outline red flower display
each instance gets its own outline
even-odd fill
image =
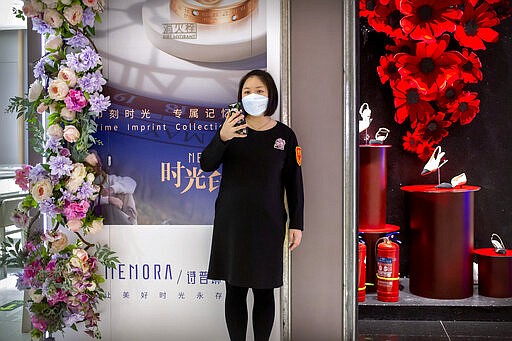
[[[403,146],[404,150],[416,153],[418,147],[422,142],[422,138],[418,133],[414,132],[407,131],[405,136],[403,136]]]
[[[425,162],[431,155],[435,147],[449,134],[448,130],[456,121],[461,125],[469,124],[480,110],[480,101],[477,97],[478,93],[465,90],[466,84],[477,83],[483,79],[482,64],[474,50],[485,49],[485,43],[496,42],[500,35],[491,28],[512,15],[512,0],[360,0],[360,13],[376,31],[385,33],[394,43],[385,45],[385,54],[381,56],[377,71],[383,85],[388,82],[393,91],[395,111],[394,118],[400,125],[408,119],[413,130],[407,132],[403,139],[403,149],[414,153]]]
[[[465,125],[470,123],[473,120],[480,109],[480,101],[481,100],[477,99],[478,93],[465,91],[462,95],[457,98],[454,102],[448,105],[448,111],[451,115],[450,120],[455,123],[458,119],[461,125]]]
[[[455,51],[445,52],[449,41],[449,37],[445,35],[439,41],[430,43],[423,42],[416,44],[416,55],[404,54],[399,54],[396,59],[399,66],[399,73],[404,77],[412,78],[420,90],[430,93],[436,93],[444,88],[454,77],[458,77],[459,73],[458,65],[462,62],[462,57],[460,53]]]
[[[394,1],[389,1],[386,5],[382,4],[375,9],[375,15],[367,19],[369,23],[376,31],[385,33],[391,37],[396,38],[405,38],[404,33],[400,24],[400,19],[402,18],[402,14],[400,12],[396,7]]]
[[[377,67],[377,71],[381,80],[382,84],[386,83],[387,81],[394,82],[401,77],[398,71],[398,67],[397,67],[394,55],[391,54],[380,57],[380,66]]]
[[[359,4],[360,16],[363,17],[370,18],[374,16],[375,16],[375,11],[378,6],[380,6],[380,1],[378,0],[360,0]]]
[[[457,80],[452,84],[448,86],[441,92],[438,95],[436,102],[439,108],[446,109],[448,105],[456,101],[459,96],[463,93],[464,84],[461,80]]]
[[[461,46],[468,47],[478,51],[480,49],[485,50],[486,48],[484,42],[496,42],[500,34],[491,28],[492,27],[500,23],[500,22],[495,11],[491,9],[488,3],[483,3],[475,9],[469,2],[466,3],[464,13],[460,23],[457,27],[454,36]]]
[[[420,91],[412,80],[402,80],[395,83],[393,87],[394,103],[396,108],[395,121],[400,124],[404,122],[408,117],[411,123],[411,127],[416,127],[417,122],[426,122],[435,112],[429,101],[435,99],[435,95],[429,94],[425,91]]]
[[[460,66],[461,75],[464,82],[469,83],[476,83],[482,80],[483,76],[481,71],[482,65],[477,55],[473,52],[467,51],[469,50],[463,47],[462,54],[463,60]]]
[[[462,11],[455,6],[460,4],[460,0],[400,0],[400,10],[405,16],[400,22],[404,32],[409,35],[412,39],[423,41],[432,41],[446,32],[453,32],[456,28],[456,21],[462,17]]]
[[[418,134],[422,136],[422,139],[431,142],[435,144],[439,143],[442,139],[448,135],[448,131],[445,129],[452,125],[451,121],[444,120],[445,114],[439,111],[427,124],[418,124],[416,131]]]
[[[385,46],[385,50],[388,52],[393,53],[405,53],[412,54],[415,52],[416,48],[416,42],[412,40],[408,39],[400,38],[395,38],[394,41],[394,45],[389,44]]]
[[[429,159],[432,154],[434,150],[434,148],[433,143],[422,140],[418,145],[416,152],[420,160],[425,161]]]

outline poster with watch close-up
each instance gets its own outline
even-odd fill
[[[143,225],[212,224],[213,204],[220,184],[221,172],[203,173],[199,166],[200,153],[223,121],[224,108],[236,101],[238,81],[249,70],[266,68],[266,2],[262,0],[178,0],[122,1],[110,0],[103,25],[105,30],[97,33],[97,45],[104,59],[104,64],[112,106],[98,118],[98,137],[105,145],[98,147],[103,163],[103,168],[119,185],[111,188],[123,188],[123,195],[132,196],[137,218],[126,216],[115,207],[103,207],[107,224],[128,224],[132,222]],[[137,185],[132,192],[133,186],[122,186],[127,182]]]

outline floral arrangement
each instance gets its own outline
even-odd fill
[[[97,338],[102,337],[98,328],[99,315],[96,311],[96,304],[106,296],[99,285],[105,280],[98,273],[98,262],[107,267],[115,267],[118,260],[106,245],[88,243],[84,236],[97,232],[103,228],[103,218],[95,212],[101,187],[102,172],[97,166],[97,155],[88,151],[92,145],[99,142],[92,136],[96,131],[95,118],[110,106],[109,98],[101,94],[106,81],[102,75],[102,61],[91,38],[94,34],[94,25],[101,20],[100,15],[104,9],[103,0],[25,0],[22,10],[14,10],[17,17],[31,17],[33,29],[44,37],[46,53],[35,63],[34,72],[35,80],[30,86],[27,97],[12,97],[7,111],[18,113],[27,123],[34,149],[44,157],[43,162],[34,166],[26,165],[16,171],[16,183],[28,193],[11,217],[16,226],[23,228],[27,236],[27,243],[23,246],[9,238],[2,246],[2,264],[18,263],[23,269],[17,281],[18,290],[28,289],[30,298],[28,305],[33,327],[32,336],[37,338],[71,327],[77,331],[77,323],[84,323],[88,335]],[[52,224],[46,231],[34,231],[34,223],[41,212]],[[69,243],[67,235],[59,228],[66,228],[77,235],[76,243]],[[42,125],[46,118],[45,130]]]
[[[480,102],[477,91],[472,91],[472,87],[483,79],[482,64],[475,51],[486,49],[486,44],[496,42],[500,36],[493,28],[512,15],[512,0],[360,0],[360,14],[375,31],[384,33],[392,42],[386,46],[386,54],[380,58],[380,65],[376,68],[382,84],[389,84],[393,92],[396,122],[402,125],[408,118],[412,131],[407,132],[403,139],[404,150],[417,154],[421,160],[427,160],[435,148],[448,134],[448,128],[457,122],[462,125],[470,124],[480,110]]]

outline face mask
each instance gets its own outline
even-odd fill
[[[242,98],[242,103],[244,111],[253,116],[261,116],[266,111],[268,104],[268,97],[263,96],[258,94],[250,94]]]

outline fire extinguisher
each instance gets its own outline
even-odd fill
[[[366,297],[366,246],[363,241],[358,241],[358,270],[359,274],[358,285],[358,302],[364,302]]]
[[[398,301],[399,293],[399,245],[393,242],[387,237],[387,236],[378,239],[376,243],[377,250],[376,254],[377,260],[377,298],[379,301],[390,302],[394,302]]]

